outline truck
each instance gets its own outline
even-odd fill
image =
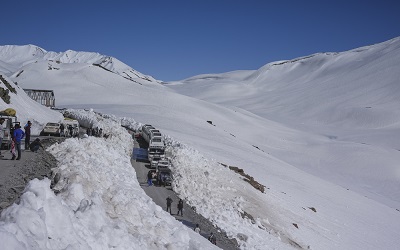
[[[15,124],[19,124],[19,123],[16,116],[11,116],[6,114],[0,113],[0,118],[2,118],[5,120],[3,124],[3,126],[4,136],[2,141],[1,148],[9,149],[11,145],[12,135],[12,134],[14,130]]]
[[[146,124],[141,127],[140,132],[142,138],[149,144],[148,149],[149,147],[149,159],[151,162],[151,158],[155,157],[155,155],[164,155],[165,144],[161,133],[159,130],[148,124]]]

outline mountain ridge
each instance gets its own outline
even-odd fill
[[[69,50],[62,52],[56,52],[48,51],[35,45],[30,44],[28,45],[8,45],[0,46],[0,61],[4,62],[0,64],[0,66],[8,70],[9,76],[19,74],[19,69],[29,64],[39,61],[54,61],[58,63],[82,63],[98,65],[129,80],[139,79],[154,83],[158,83],[160,82],[148,75],[145,75],[137,71],[114,57],[105,55],[95,52],[88,52]]]

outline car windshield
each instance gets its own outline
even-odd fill
[[[50,126],[53,127],[57,126],[58,128],[59,124],[57,123],[47,123],[46,126]]]

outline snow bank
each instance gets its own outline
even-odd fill
[[[229,169],[214,161],[207,159],[197,151],[167,136],[166,141],[167,147],[166,151],[170,151],[172,155],[172,168],[174,181],[172,184],[174,191],[178,193],[180,197],[185,199],[190,206],[195,207],[195,210],[209,220],[216,226],[225,231],[228,237],[237,239],[239,244],[242,249],[265,249],[267,248],[292,249],[292,246],[288,242],[289,235],[282,229],[278,230],[269,224],[268,219],[262,219],[258,218],[258,214],[254,217],[247,212],[252,212],[251,207],[256,207],[259,202],[258,208],[263,209],[266,203],[264,194],[254,188],[248,183],[243,180],[240,176]],[[264,213],[266,217],[272,216],[273,213],[268,214],[267,210],[257,212]]]

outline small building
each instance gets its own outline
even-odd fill
[[[25,93],[32,99],[41,104],[48,107],[55,107],[55,98],[54,91],[52,90],[46,90],[28,89],[24,89]]]

